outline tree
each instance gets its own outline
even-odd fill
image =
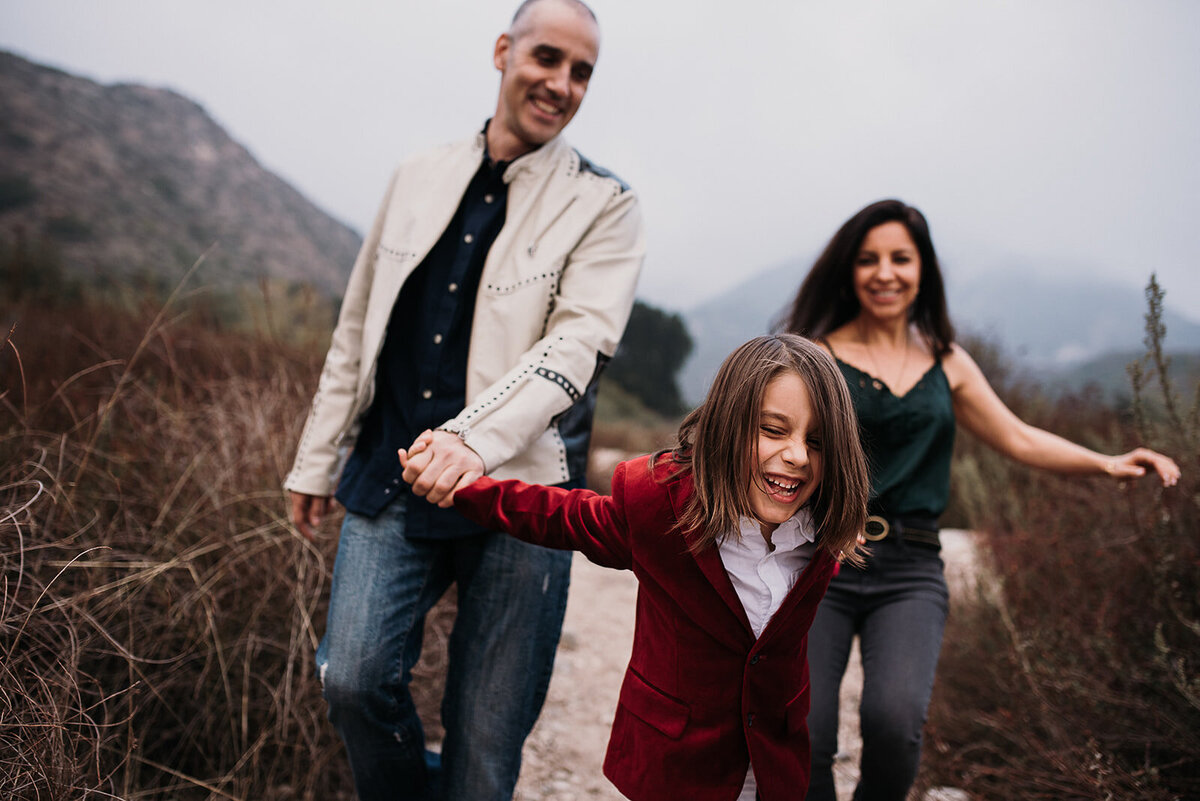
[[[638,300],[634,305],[630,319],[621,342],[606,374],[607,378],[644,403],[647,408],[668,417],[680,415],[685,409],[678,381],[678,374],[693,347],[693,341],[680,314],[669,313]]]

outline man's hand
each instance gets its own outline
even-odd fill
[[[313,541],[315,536],[314,528],[320,524],[322,518],[329,510],[331,506],[331,498],[327,496],[315,496],[291,491],[290,495],[291,501],[291,519],[296,528],[306,539]]]
[[[484,465],[482,458],[456,435],[447,431],[423,431],[408,449],[399,449],[398,454],[403,470],[403,479],[412,485],[413,493],[443,508],[452,507],[454,492],[483,475]]]

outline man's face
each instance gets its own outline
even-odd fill
[[[549,141],[569,123],[582,102],[598,53],[599,31],[594,19],[572,5],[554,0],[544,0],[526,10],[510,32],[502,35],[495,46],[494,63],[502,74],[497,111],[488,130],[489,151],[493,159],[510,160]]]

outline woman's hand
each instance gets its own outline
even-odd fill
[[[1181,475],[1181,470],[1172,459],[1147,448],[1137,448],[1130,452],[1110,458],[1104,465],[1104,471],[1115,478],[1124,479],[1141,477],[1150,469],[1158,474],[1164,487],[1175,486]]]

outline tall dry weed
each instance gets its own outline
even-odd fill
[[[1032,422],[1105,452],[1121,452],[1141,443],[1175,457],[1184,472],[1179,486],[1165,490],[1152,479],[1117,486],[1109,479],[1064,478],[1012,466],[975,443],[966,442],[956,463],[959,500],[974,526],[984,532],[997,598],[983,596],[952,610],[928,727],[922,783],[962,786],[976,799],[1179,799],[1200,797],[1200,598],[1200,455],[1196,446],[1200,413],[1183,411],[1166,372],[1160,290],[1153,278],[1148,292],[1147,356],[1131,369],[1137,419],[1119,414],[1088,393],[1050,403],[1023,388],[1006,388],[1006,400]]]
[[[84,302],[70,307],[5,308],[16,323],[0,355],[0,795],[17,799],[333,799],[350,797],[348,772],[312,674],[312,654],[322,622],[334,538],[313,545],[294,534],[284,518],[280,486],[313,385],[322,352],[197,326],[173,306],[124,315]]]

